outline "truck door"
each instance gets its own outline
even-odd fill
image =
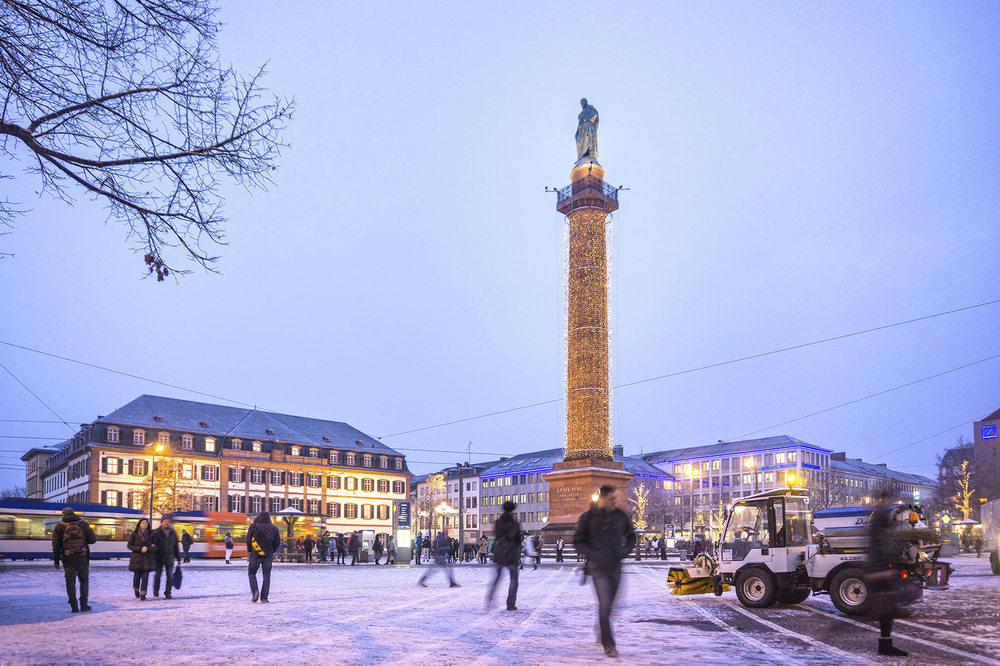
[[[773,511],[769,509],[768,500],[754,500],[756,501],[738,502],[733,506],[722,540],[721,562],[770,563],[772,556]]]

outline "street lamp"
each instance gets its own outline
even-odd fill
[[[796,475],[792,472],[788,472],[786,479],[789,490],[793,490],[794,485],[796,480]]]
[[[463,534],[464,527],[463,522],[463,497],[464,471],[468,469],[469,465],[466,461],[466,463],[457,463],[456,466],[459,477],[458,518],[459,528],[458,538],[460,543],[464,541]]]
[[[689,472],[691,481],[690,486],[690,516],[691,520],[690,535],[690,540],[693,541],[694,537],[695,520],[694,507],[694,492],[693,494],[694,486],[694,479],[696,470],[694,462],[689,467]]]
[[[154,497],[155,462],[155,457],[156,453],[163,451],[165,447],[160,444],[156,444],[152,450],[152,460],[150,474],[150,506],[149,529],[152,530],[153,517]]]

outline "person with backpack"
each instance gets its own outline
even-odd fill
[[[328,531],[324,531],[319,540],[318,545],[318,558],[320,562],[326,562],[330,546],[330,536]]]
[[[302,542],[302,547],[304,554],[304,562],[309,563],[313,563],[313,550],[315,544],[311,536],[312,535],[307,535]]]
[[[234,541],[230,533],[227,532],[224,538],[224,545],[226,554],[225,557],[225,563],[230,564],[231,556],[234,549]]]
[[[487,594],[486,604],[488,608],[492,602],[495,590],[498,584],[503,571],[507,570],[509,577],[509,582],[506,606],[508,611],[517,610],[516,604],[522,535],[519,525],[513,513],[518,506],[512,501],[508,500],[503,503],[502,508],[504,512],[496,521],[494,526],[495,538],[493,545],[493,560],[496,566],[495,576]]]
[[[71,612],[90,611],[92,607],[88,605],[89,593],[89,545],[96,542],[96,536],[91,527],[77,516],[73,508],[67,507],[62,510],[62,521],[53,528],[52,541],[54,567],[58,570],[62,560],[65,577],[68,602],[71,607]],[[77,601],[76,580],[79,579],[79,606]]]
[[[129,571],[133,571],[133,587],[136,598],[146,602],[148,585],[149,573],[156,569],[156,542],[149,527],[149,520],[145,518],[140,518],[130,537],[127,545],[131,553],[129,565]]]
[[[246,539],[248,554],[248,566],[249,582],[252,595],[252,602],[268,603],[271,570],[274,554],[279,548],[281,541],[278,529],[272,523],[268,511],[262,511],[256,517],[247,532]],[[262,583],[258,592],[256,573],[258,569],[262,569]]]
[[[183,563],[190,563],[189,551],[193,544],[193,539],[191,535],[186,532],[186,530],[182,530],[181,544],[184,552]]]
[[[336,540],[336,564],[346,565],[347,539],[342,533],[338,533]]]
[[[450,582],[450,587],[461,587],[456,581],[449,560],[449,556],[452,550],[452,545],[450,540],[444,532],[439,532],[433,544],[435,563],[436,567],[425,572],[418,581],[418,586],[427,587],[425,581],[429,577],[437,570],[443,567],[443,570]]]
[[[159,597],[160,582],[162,570],[166,568],[166,576],[165,599],[171,599],[172,595],[174,575],[174,565],[180,561],[179,542],[176,532],[172,529],[172,519],[168,516],[164,516],[157,530],[152,534],[156,545],[156,562],[153,586],[154,596]]]

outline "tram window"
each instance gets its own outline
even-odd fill
[[[125,519],[113,518],[93,518],[83,517],[91,526],[98,540],[125,540]]]
[[[15,519],[13,515],[0,515],[0,539],[10,539],[14,537],[15,533]]]

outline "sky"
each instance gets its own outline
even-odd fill
[[[612,277],[614,440],[630,454],[779,434],[905,471],[935,477],[934,457],[1000,405],[1000,336],[1000,303],[971,307],[1000,299],[1000,40],[1000,7],[990,3],[863,4],[739,3],[286,3],[242,1],[221,4],[220,58],[247,73],[267,62],[266,87],[298,104],[271,188],[264,192],[223,184],[228,222],[217,275],[203,271],[162,283],[147,279],[123,227],[82,194],[73,207],[35,194],[40,184],[2,154],[3,192],[32,208],[0,242],[12,254],[0,263],[0,453],[0,488],[24,484],[22,452],[69,437],[75,428],[146,393],[259,408],[349,423],[406,454],[414,473],[564,444],[563,220],[546,188],[568,185],[581,96],[600,110],[600,161],[612,186],[625,185],[615,216]],[[725,362],[963,308],[960,312],[734,363]],[[168,384],[174,388],[30,352],[13,344]],[[433,426],[537,403],[546,404],[439,427]]]

